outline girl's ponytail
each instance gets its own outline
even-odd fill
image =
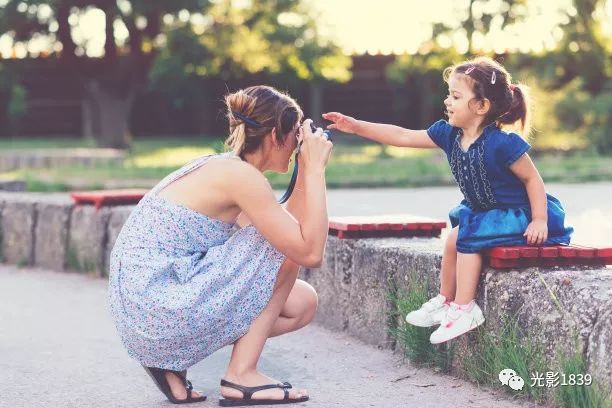
[[[519,129],[522,135],[527,136],[531,130],[530,125],[530,101],[529,90],[527,86],[518,84],[509,84],[509,90],[512,96],[510,106],[507,112],[500,116],[497,120],[499,124],[514,125],[520,121],[520,125]]]

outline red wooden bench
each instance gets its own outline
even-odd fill
[[[500,269],[533,266],[555,266],[578,265],[612,265],[612,247],[596,248],[577,245],[570,245],[544,246],[529,246],[497,247],[486,251],[485,255],[488,262],[491,267]]]
[[[329,222],[329,233],[341,239],[354,238],[381,237],[412,237],[416,236],[437,237],[440,235],[442,229],[446,227],[446,222],[423,217],[401,214],[396,215],[356,216],[334,217],[330,217]]]
[[[69,193],[76,205],[91,204],[98,208],[104,206],[137,204],[149,190],[145,189],[120,189],[116,190],[77,191]]]

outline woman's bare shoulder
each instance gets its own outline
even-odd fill
[[[256,185],[267,185],[269,188],[269,183],[263,174],[256,168],[247,162],[235,157],[227,156],[222,156],[211,160],[204,166],[197,170],[197,177],[208,180],[214,180],[221,183],[226,186],[232,188],[244,183],[248,183]]]

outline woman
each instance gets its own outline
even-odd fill
[[[110,289],[109,296],[111,311],[121,338],[129,354],[140,362],[170,401],[180,403],[203,401],[206,397],[195,391],[186,377],[186,369],[226,345],[233,343],[231,358],[222,382],[220,404],[226,406],[303,402],[309,399],[306,391],[272,379],[257,371],[256,366],[267,338],[297,330],[310,322],[316,312],[317,298],[313,287],[297,278],[299,266],[318,267],[322,261],[328,227],[325,181],[325,169],[332,147],[319,129],[312,133],[309,119],[301,127],[302,111],[293,99],[270,87],[255,86],[225,96],[231,133],[226,142],[233,151],[198,158],[166,177],[141,200],[124,225],[111,254]],[[268,182],[262,173],[266,171],[287,172],[292,153],[303,138],[299,156],[300,171],[293,194],[284,207],[278,204]]]

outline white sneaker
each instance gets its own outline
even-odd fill
[[[442,321],[440,327],[430,335],[430,342],[434,344],[442,343],[459,336],[481,325],[485,321],[482,311],[473,299],[468,305],[458,305],[452,301],[446,315]]]
[[[440,294],[439,294],[422,305],[420,309],[408,313],[406,317],[406,322],[419,327],[429,327],[440,324],[449,307],[449,302],[446,301],[446,297]]]

